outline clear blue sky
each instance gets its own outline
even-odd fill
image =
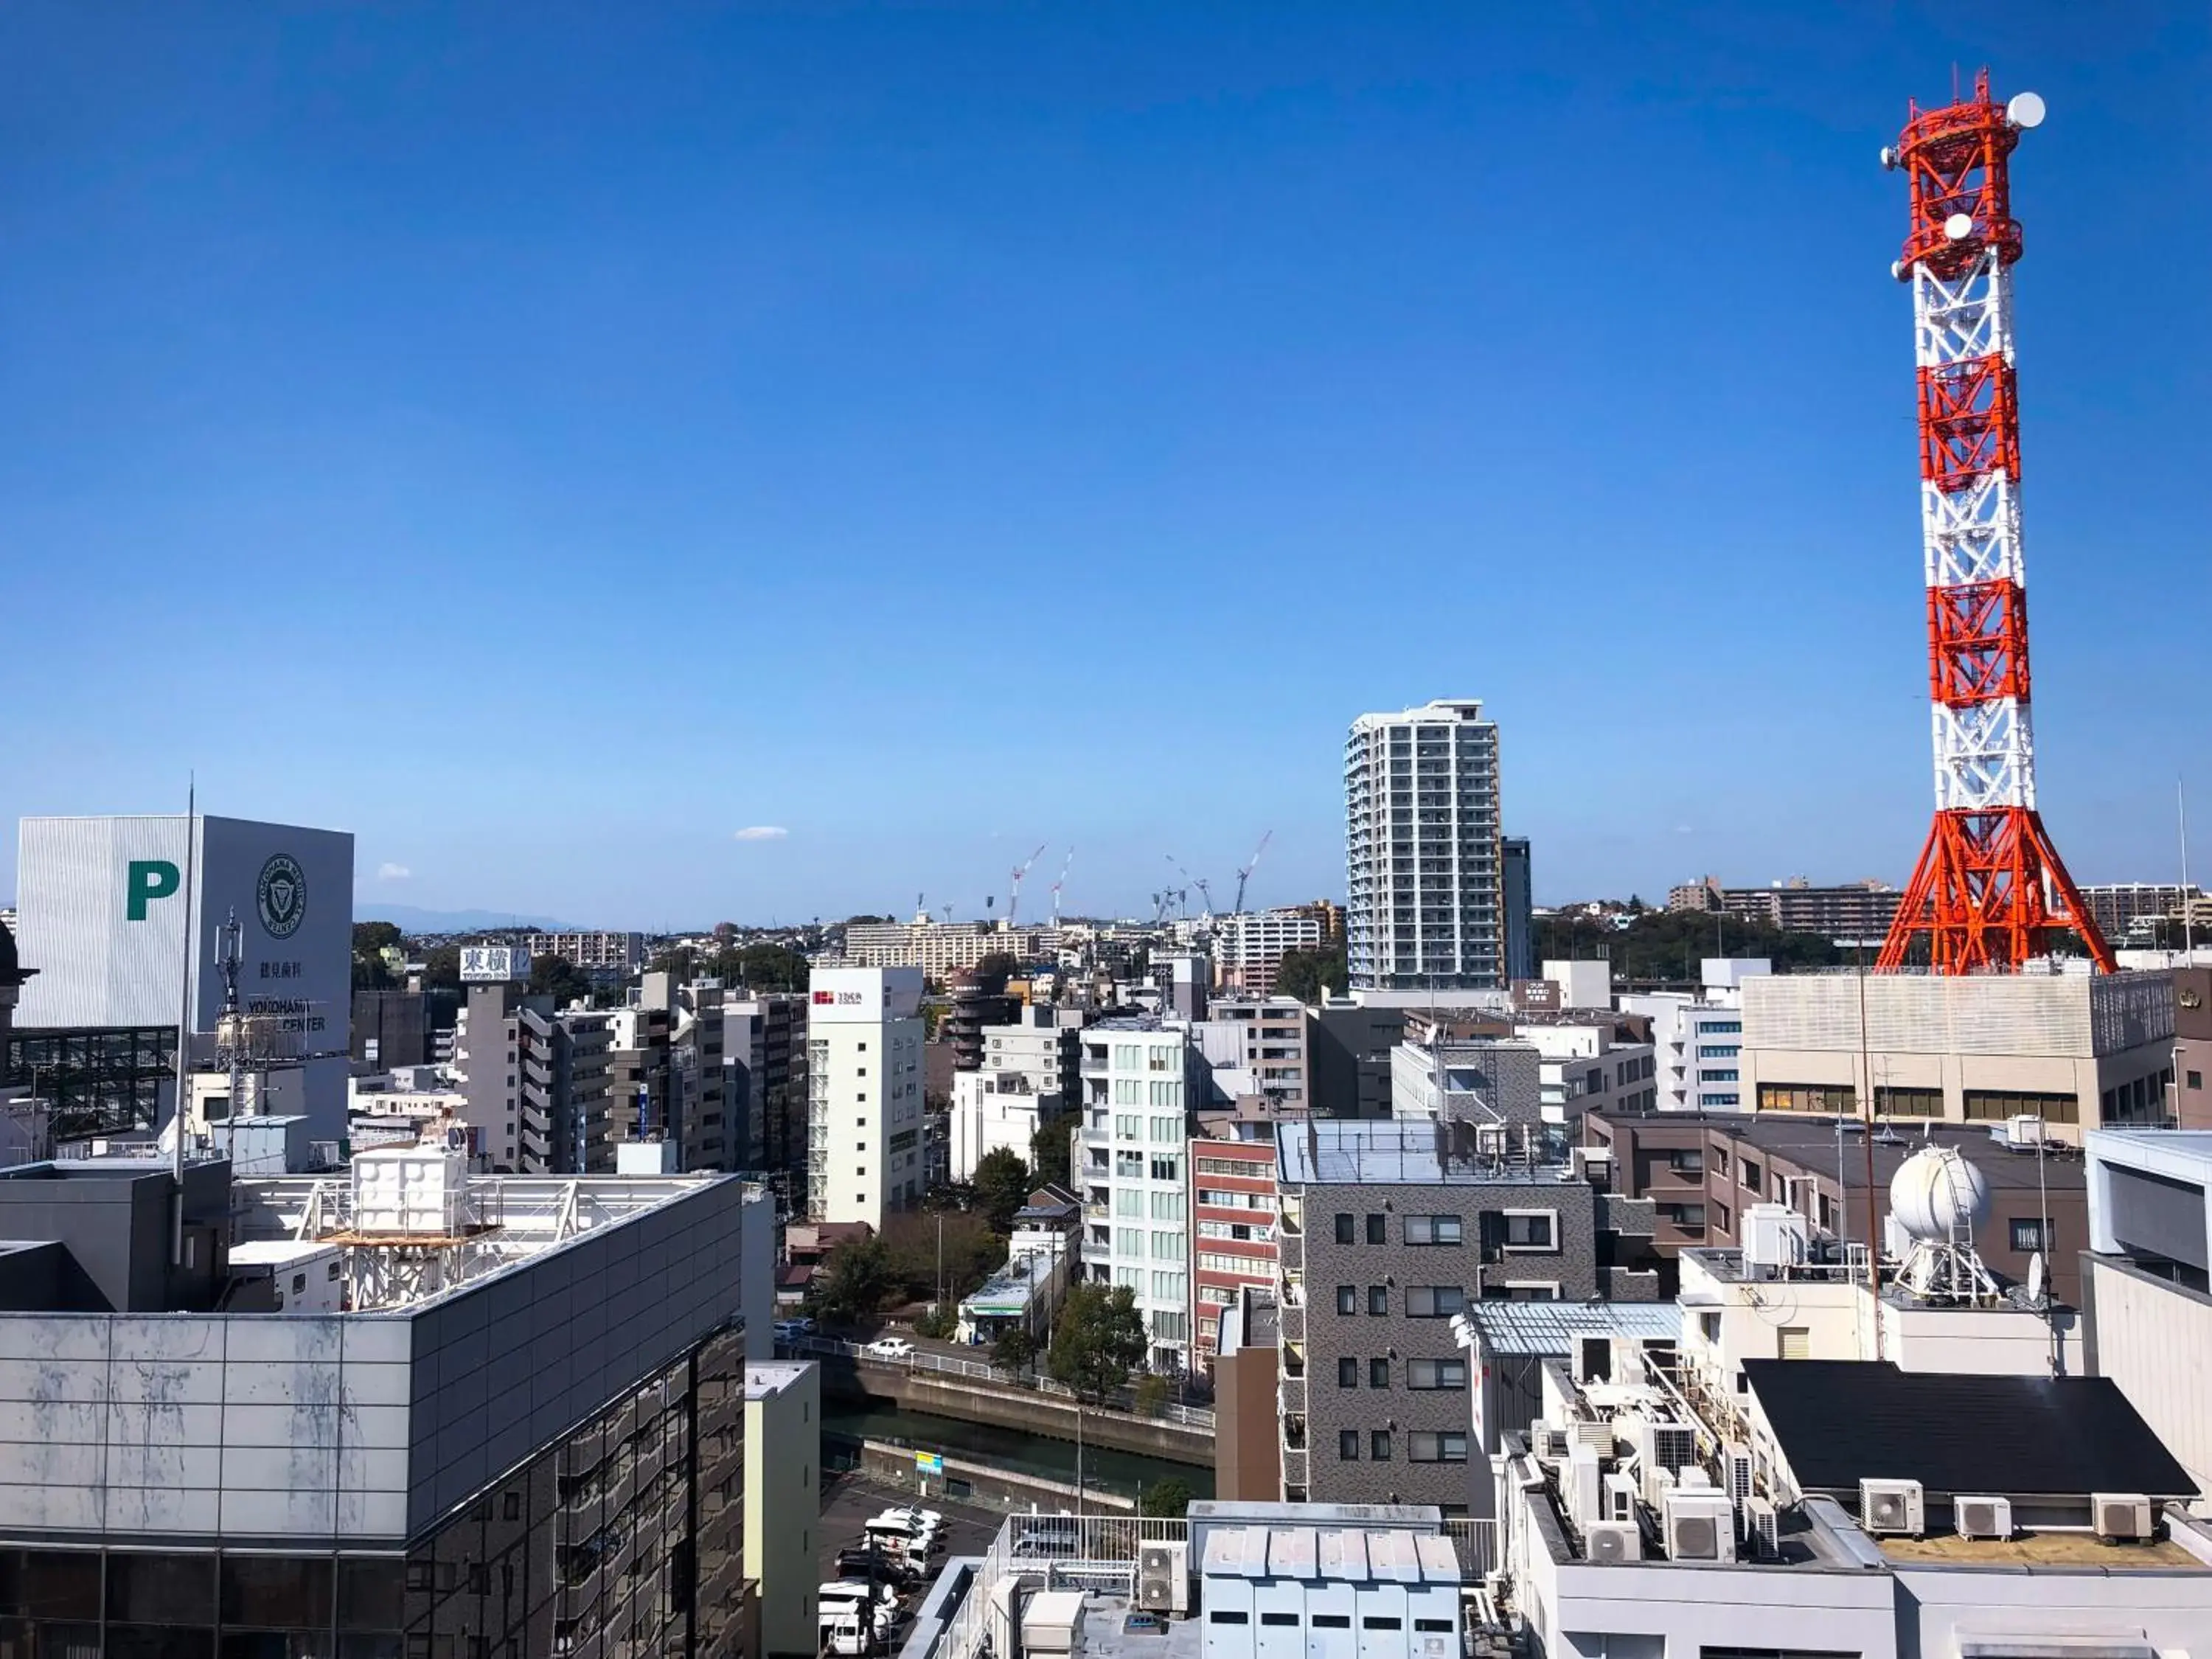
[[[1905,876],[1930,814],[1908,295],[1887,276],[1904,222],[1903,183],[1875,165],[1905,111],[1983,62],[2051,107],[2015,166],[2027,516],[2043,797],[2059,842],[2083,880],[2170,877],[2174,775],[2194,768],[2212,822],[2204,708],[2210,51],[2203,8],[2176,4],[691,6],[85,5],[10,5],[0,43],[0,814],[172,810],[193,766],[210,810],[353,830],[361,906],[485,907],[645,927],[1004,900],[1007,866],[1048,841],[1031,905],[1072,842],[1071,910],[1133,912],[1179,859],[1222,887],[1268,827],[1255,902],[1341,892],[1340,747],[1351,716],[1440,696],[1480,696],[1503,723],[1508,830],[1534,837],[1539,899],[1662,889],[1671,878]]]

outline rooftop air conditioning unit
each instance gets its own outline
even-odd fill
[[[1639,1562],[1643,1558],[1641,1531],[1633,1520],[1626,1522],[1609,1521],[1592,1522],[1586,1530],[1586,1555],[1590,1563],[1619,1564]]]
[[[1696,1463],[1696,1431],[1686,1424],[1656,1423],[1649,1425],[1646,1461],[1677,1473]]]
[[[1584,1447],[1577,1446],[1570,1455],[1561,1474],[1559,1485],[1571,1517],[1577,1527],[1586,1527],[1602,1515],[1602,1492],[1600,1460]]]
[[[1612,1458],[1615,1452],[1615,1431],[1610,1419],[1595,1422],[1579,1421],[1573,1425],[1572,1436],[1575,1445],[1587,1449],[1601,1459]]]
[[[1668,1496],[1675,1488],[1675,1476],[1673,1471],[1648,1463],[1643,1466],[1643,1493],[1645,1502],[1654,1509],[1662,1509]]]
[[[1754,1496],[1746,1500],[1743,1507],[1745,1534],[1756,1557],[1761,1559],[1774,1559],[1779,1555],[1779,1517],[1776,1506],[1770,1499]]]
[[[1960,1496],[1954,1499],[1954,1528],[1960,1537],[1969,1539],[2009,1540],[2014,1534],[2014,1525],[2009,1498],[1994,1496]]]
[[[1920,1481],[1911,1480],[1863,1480],[1860,1484],[1861,1525],[1869,1534],[1921,1536],[1925,1532],[1923,1491]]]
[[[1802,1214],[1784,1204],[1760,1203],[1750,1206],[1743,1212],[1742,1257],[1747,1266],[1776,1270],[1803,1266],[1808,1257],[1808,1224]]]
[[[1748,1446],[1739,1442],[1724,1444],[1721,1454],[1722,1488],[1736,1504],[1741,1504],[1752,1497],[1753,1472],[1753,1456]]]
[[[2094,1493],[2090,1496],[2094,1528],[2099,1537],[2108,1540],[2147,1540],[2154,1534],[2154,1516],[2150,1498],[2142,1494]]]
[[[1189,1571],[1188,1544],[1184,1541],[1145,1543],[1140,1547],[1137,1584],[1139,1607],[1146,1611],[1184,1614],[1189,1611]]]
[[[2040,1145],[2045,1138],[2045,1121],[2039,1115],[2030,1114],[2014,1115],[2008,1119],[2005,1127],[2007,1141],[2012,1146],[2021,1148],[2033,1148]]]
[[[1679,1561],[1726,1562],[1735,1559],[1735,1505],[1717,1492],[1685,1492],[1678,1489],[1668,1496],[1663,1510],[1668,1559]]]
[[[1569,1435],[1564,1428],[1538,1419],[1531,1424],[1529,1440],[1531,1454],[1540,1460],[1555,1461],[1565,1459],[1569,1454]]]
[[[1635,1506],[1640,1492],[1634,1478],[1617,1470],[1605,1474],[1602,1504],[1602,1519],[1613,1522],[1632,1522],[1635,1518]]]

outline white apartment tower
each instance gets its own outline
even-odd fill
[[[1082,1259],[1092,1282],[1130,1288],[1149,1338],[1148,1369],[1168,1375],[1189,1369],[1188,1111],[1204,1084],[1204,1066],[1182,1027],[1147,1016],[1122,1016],[1104,1020],[1083,1030],[1080,1071],[1085,1115],[1074,1175],[1084,1191],[1086,1234]]]
[[[810,978],[807,1085],[809,1100],[808,1214],[819,1222],[863,1221],[879,1231],[888,1213],[918,1202],[926,1187],[922,1147],[924,1026],[919,1015],[924,976],[919,968],[814,969]]]
[[[1362,714],[1351,726],[1346,750],[1348,971],[1352,988],[1373,990],[1450,990],[1494,988],[1505,982],[1505,910],[1503,886],[1498,729],[1476,700],[1443,700],[1400,713]]]

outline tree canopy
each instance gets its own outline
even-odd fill
[[[1844,950],[1821,935],[1784,932],[1762,923],[1712,913],[1645,910],[1632,916],[1627,927],[1612,930],[1572,916],[1542,916],[1534,921],[1534,951],[1540,960],[1607,958],[1614,978],[1631,982],[1696,982],[1702,958],[1717,956],[1768,957],[1778,971],[1838,965],[1846,959]]]
[[[563,957],[544,953],[532,959],[528,987],[532,994],[552,996],[561,1006],[580,999],[588,1000],[594,988],[589,977],[578,967]]]
[[[995,1148],[979,1161],[971,1184],[992,1231],[1003,1235],[1011,1232],[1013,1216],[1024,1205],[1034,1187],[1029,1165],[1010,1148]]]
[[[1193,1495],[1189,1484],[1179,1478],[1170,1478],[1144,1487],[1140,1513],[1146,1517],[1182,1519],[1186,1516]]]
[[[1072,1288],[1054,1330],[1046,1364],[1054,1379],[1096,1403],[1126,1382],[1131,1371],[1145,1360],[1148,1345],[1142,1321],[1130,1287],[1079,1283]]]
[[[1319,1003],[1329,991],[1343,992],[1349,981],[1345,948],[1339,945],[1312,951],[1296,949],[1285,951],[1277,967],[1274,986],[1276,994],[1293,997],[1305,1004]]]
[[[423,981],[427,988],[458,989],[460,986],[460,947],[454,944],[446,944],[434,948],[425,954]]]
[[[877,1311],[894,1286],[888,1250],[883,1242],[872,1237],[848,1242],[835,1249],[814,1284],[813,1296],[816,1305],[828,1317],[848,1322],[866,1319]]]
[[[1056,1121],[1041,1121],[1033,1132],[1030,1146],[1035,1186],[1054,1185],[1072,1191],[1072,1153],[1070,1124],[1065,1118]]]

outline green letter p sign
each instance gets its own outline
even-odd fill
[[[179,887],[180,877],[178,866],[164,860],[132,860],[128,866],[127,920],[138,922],[146,920],[149,902],[173,896]]]

